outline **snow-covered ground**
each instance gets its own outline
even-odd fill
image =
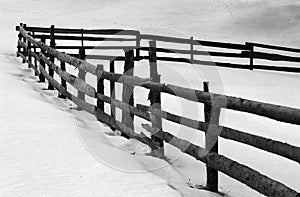
[[[139,154],[131,154],[147,152],[146,147],[133,140],[128,141],[116,135],[107,127],[96,121],[94,117],[84,112],[76,110],[76,106],[70,102],[58,99],[55,91],[42,90],[48,85],[37,83],[32,71],[20,62],[15,56],[17,34],[13,28],[21,22],[34,26],[49,26],[54,23],[57,27],[95,28],[127,28],[165,35],[180,35],[186,38],[190,36],[205,40],[224,41],[241,43],[248,41],[282,45],[300,48],[300,25],[299,2],[295,0],[285,1],[271,1],[245,0],[237,2],[233,0],[193,0],[186,2],[178,0],[153,1],[137,0],[128,2],[124,0],[104,0],[76,1],[66,0],[42,1],[0,0],[1,37],[0,56],[0,95],[0,124],[0,196],[156,196],[218,196],[209,192],[189,188],[187,182],[195,184],[205,184],[205,165],[186,155],[180,153],[177,149],[166,144],[166,154],[170,162]],[[276,72],[240,70],[220,68],[212,70],[202,67],[159,63],[159,70],[165,82],[202,89],[202,80],[209,80],[211,91],[271,103],[300,108],[300,75]],[[283,158],[267,153],[248,146],[225,140],[220,140],[220,153],[249,166],[283,183],[300,192],[300,165]],[[298,126],[282,123],[257,116],[227,110],[223,110],[221,124],[299,146],[300,135]],[[203,119],[202,106],[186,101],[163,95],[163,106],[165,110],[193,118]],[[220,190],[230,196],[262,196],[240,183],[220,173]],[[203,133],[164,121],[164,128],[192,141],[203,146]],[[143,74],[144,68],[142,62],[135,72]],[[144,121],[137,119],[137,127]],[[138,88],[137,95],[143,95]],[[141,96],[138,101],[146,101]]]

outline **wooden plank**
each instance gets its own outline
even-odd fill
[[[34,67],[36,66],[34,65],[30,62],[28,62],[29,66],[29,68],[32,68],[34,70],[35,74],[35,76],[38,76],[40,73],[37,68],[38,67]]]
[[[83,29],[83,33],[87,34],[91,34],[110,35],[115,34],[122,35],[135,35],[139,32],[135,30],[113,29]],[[80,34],[82,30],[81,29],[69,28],[55,28],[55,33],[59,33],[74,34]],[[49,28],[47,27],[38,27],[28,26],[27,29],[28,31],[44,33],[49,33]],[[16,26],[16,31],[19,31],[19,26]]]
[[[219,171],[233,178],[264,195],[269,196],[279,197],[288,196],[297,196],[298,194],[296,191],[283,184],[264,175],[255,170],[228,158],[222,155],[217,153],[211,152],[186,140],[181,139],[168,132],[165,131],[163,137],[164,141],[178,148],[183,152],[190,155],[198,160]],[[155,129],[150,126],[151,125],[142,124],[143,128],[150,132],[155,132]]]
[[[217,42],[209,41],[198,40],[194,40],[193,43],[195,45],[199,45],[213,47],[224,48],[240,50],[248,50],[248,48],[247,46],[242,44],[226,43]],[[190,39],[183,38],[179,38],[163,36],[154,35],[146,34],[141,34],[141,39],[152,40],[167,42],[176,43],[186,44],[190,44]]]
[[[267,48],[267,49],[280,50],[292,52],[300,53],[300,49],[286,47],[271,45],[256,43],[246,42],[246,44],[251,44],[256,47]]]
[[[28,51],[30,55],[36,59],[38,60],[36,61],[40,61],[40,58],[38,54],[37,53],[30,50],[31,51]]]
[[[205,122],[191,119],[173,114],[162,110],[154,109],[144,105],[137,104],[137,109],[144,112],[150,112],[156,115],[169,121],[183,125],[192,128],[196,129],[200,131],[207,131],[209,126],[211,129],[215,129],[221,132],[219,136],[226,139],[231,140],[245,144],[271,153],[279,155],[286,158],[294,161],[300,163],[300,147],[294,146],[289,144],[259,136],[254,135],[241,131],[234,129]],[[144,117],[140,117],[147,120],[149,120]]]
[[[96,59],[106,60],[113,61],[117,61],[119,60],[124,61],[125,59],[126,58],[121,56],[115,57],[117,56],[102,55],[88,55],[87,54],[86,59],[91,59],[89,60]]]
[[[79,78],[64,71],[52,62],[47,58],[46,58],[44,54],[40,53],[39,55],[41,59],[41,61],[43,61],[48,65],[61,77],[75,88],[80,91],[90,96],[91,97],[95,98],[96,92],[95,88]],[[80,99],[79,96],[78,98]]]
[[[213,56],[220,57],[224,57],[241,58],[249,58],[249,53],[238,53],[222,52],[208,51],[204,51],[194,50],[193,48],[193,55]],[[157,48],[157,52],[166,53],[170,53],[183,54],[183,55],[187,54],[191,54],[191,50],[174,49],[168,48]],[[140,50],[145,51],[149,51],[149,47],[141,47]]]
[[[296,62],[300,62],[300,57],[295,57],[284,55],[275,54],[271,53],[255,52],[254,53],[254,58],[260,59],[264,59],[274,61],[283,61]]]
[[[128,50],[135,49],[135,46],[85,46],[82,48],[89,49],[106,50]],[[61,46],[56,46],[56,49],[79,49],[83,47],[81,46],[71,46],[59,45]]]
[[[223,48],[239,50],[249,50],[247,46],[243,44],[230,43],[218,42],[209,41],[199,40],[194,40],[199,44],[203,46],[214,47]]]
[[[300,57],[296,57],[284,55],[276,54],[272,53],[258,52],[254,52],[253,55],[253,57],[257,59],[261,59],[273,61],[283,61],[296,62],[300,62]],[[242,54],[246,56],[250,56],[250,52],[246,51],[242,51]]]
[[[258,69],[264,70],[277,71],[287,72],[296,73],[300,73],[300,66],[299,68],[295,67],[291,67],[275,66],[259,65],[255,65],[255,67],[253,68]]]
[[[23,63],[24,61],[27,62],[27,60],[25,56],[24,56],[22,52],[17,52],[17,56],[22,58],[23,62],[22,60]]]
[[[137,40],[133,38],[122,38],[106,37],[99,37],[83,36],[85,37],[77,36],[72,36],[60,35],[56,35],[53,37],[57,40],[82,40],[82,39],[86,41],[113,41],[122,42],[130,41],[132,42]],[[35,35],[35,38],[42,38],[40,37],[44,35]]]
[[[198,90],[190,89],[177,86],[169,84],[159,84],[151,82],[148,82],[140,86],[150,89],[155,89],[158,91],[166,93],[197,102],[205,103],[211,105],[211,99],[213,99],[220,108],[225,108],[254,114],[270,118],[279,121],[300,125],[300,109],[293,108],[256,101],[240,98],[212,93],[208,93]]]
[[[216,66],[228,68],[234,68],[245,69],[249,69],[249,66],[244,64],[237,64],[231,63],[217,62],[209,61],[193,60],[193,63],[196,64],[210,66]],[[182,58],[166,57],[157,57],[157,59],[161,61],[166,61],[177,62],[190,63],[191,65],[191,60],[186,58]]]

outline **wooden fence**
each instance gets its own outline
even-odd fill
[[[207,165],[207,182],[206,189],[216,192],[218,191],[218,171],[223,173],[245,184],[251,188],[267,196],[300,196],[298,192],[281,183],[266,176],[255,170],[228,158],[218,153],[218,137],[236,141],[286,158],[292,161],[300,163],[300,147],[247,133],[219,125],[219,116],[221,108],[229,109],[254,114],[283,122],[300,125],[300,109],[293,108],[223,95],[210,93],[208,83],[204,82],[204,91],[160,83],[160,76],[157,71],[157,61],[175,61],[202,64],[209,63],[194,59],[196,55],[208,53],[194,50],[194,45],[200,44],[206,46],[242,50],[243,53],[209,52],[210,55],[230,57],[250,58],[250,64],[248,65],[214,62],[214,65],[237,68],[278,70],[292,72],[299,72],[300,68],[295,67],[291,68],[253,65],[253,58],[263,58],[274,61],[290,61],[299,62],[299,58],[280,55],[263,54],[254,52],[254,47],[265,47],[277,50],[286,50],[298,53],[298,49],[271,46],[253,43],[239,44],[224,43],[176,38],[140,34],[138,31],[113,29],[97,30],[70,29],[54,28],[28,27],[22,24],[16,28],[19,32],[18,37],[18,48],[17,55],[33,69],[41,82],[48,80],[50,89],[58,89],[61,98],[68,98],[81,108],[96,116],[98,120],[121,132],[124,137],[136,139],[148,145],[155,152],[163,154],[164,141],[178,148],[183,152],[192,156]],[[205,121],[194,120],[164,111],[160,107],[161,93],[165,93],[196,102],[204,104]],[[84,46],[84,40],[103,41],[108,39],[112,41],[121,42],[134,42],[135,46],[117,46],[97,47],[103,50],[111,49],[124,50],[124,56],[115,57],[109,56],[90,56],[93,58],[110,60],[110,71],[105,71],[103,65],[93,65],[84,60],[87,56],[85,50],[95,48],[94,46]],[[177,137],[162,128],[162,119],[170,121],[205,132],[206,138],[206,144],[204,148]],[[150,78],[141,78],[133,75],[134,63],[143,59],[149,60],[150,68]],[[150,107],[135,102],[133,97],[135,85],[149,90]],[[176,50],[155,47],[158,41],[190,44],[190,50]],[[135,115],[152,123],[141,125],[145,130],[151,133],[151,139],[144,133],[135,133],[133,123]],[[57,39],[80,40],[81,46],[60,46],[55,43]],[[123,83],[122,102],[116,99],[113,91],[115,83]],[[190,58],[177,58],[162,56],[158,56],[158,52],[190,54]],[[87,72],[97,77],[97,88],[85,83],[85,76]],[[124,74],[118,74],[114,72],[114,61],[124,61]],[[66,63],[80,70],[78,76],[74,76],[66,71]],[[110,80],[110,97],[104,94],[104,80]],[[79,49],[79,54],[69,54],[57,51],[61,49]],[[122,110],[122,120],[118,121],[113,114],[116,107]],[[78,90],[78,95],[71,94],[67,88],[67,82]],[[85,95],[97,99],[97,106],[85,101]],[[104,109],[104,103],[111,104],[111,112],[107,113]],[[141,46],[141,40],[149,40],[149,47]],[[61,77],[61,83],[54,79],[54,73]],[[84,36],[84,34],[93,34],[101,35],[101,37]],[[107,35],[121,35],[116,39]],[[60,65],[55,64],[55,59],[60,61]],[[71,36],[67,34],[80,34],[80,36]],[[143,51],[149,52],[147,56],[143,55]],[[49,45],[45,42],[50,39]],[[68,35],[57,35],[62,33]]]

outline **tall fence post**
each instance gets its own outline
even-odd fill
[[[110,82],[110,94],[112,99],[115,99],[115,82],[111,81]],[[116,116],[116,109],[114,105],[113,104],[109,105],[111,106],[111,116],[114,117]],[[111,62],[110,60],[110,72],[113,73],[115,72],[114,63],[113,59]]]
[[[152,135],[151,138],[154,143],[158,145],[159,149],[160,150],[154,150],[158,155],[156,156],[163,156],[164,154],[164,145],[163,138],[162,123],[162,119],[159,117],[151,113],[150,117],[152,125],[153,128],[157,128],[158,132]],[[150,74],[150,78],[152,78],[152,81],[155,82],[160,83],[160,75],[158,74],[157,67],[156,45],[156,41],[150,41],[149,44],[149,54]],[[157,109],[161,110],[161,95],[160,91],[150,90],[149,94],[149,98],[151,107]]]
[[[194,43],[193,37],[190,37],[190,43],[191,41],[190,45],[191,57],[191,63],[194,64],[194,53],[193,50],[194,52],[194,48],[193,41]]]
[[[84,81],[85,81],[86,73],[87,72],[79,68],[78,68],[79,70],[78,77]],[[85,58],[85,50],[83,47],[79,49],[79,59],[80,59],[84,60]],[[78,98],[84,101],[85,99],[85,94],[83,92],[79,91],[78,92]]]
[[[101,77],[98,73],[98,71],[103,71],[104,68],[102,64],[97,64],[96,72],[97,78],[97,93],[101,93],[100,94],[104,95],[104,79],[101,79]],[[103,101],[99,99],[97,99],[97,108],[99,108],[103,113],[104,111],[104,101]]]
[[[205,143],[206,149],[212,152],[218,153],[218,134],[219,134],[217,130],[213,130],[208,125],[208,127],[205,134]],[[213,124],[218,125],[219,123],[220,108],[217,108],[212,105],[214,104],[210,105],[204,104],[204,108],[205,122]],[[208,166],[206,168],[207,176],[207,180],[206,189],[213,192],[218,192],[218,171]],[[204,92],[209,92],[209,82],[203,82]],[[213,102],[214,101],[210,102],[213,103]]]
[[[62,87],[64,87],[67,91],[67,84],[65,80],[61,77],[61,83]],[[61,69],[64,71],[66,71],[66,65],[64,61],[61,61],[60,64]],[[67,97],[65,96],[61,93],[59,91],[59,96],[57,97],[64,99]]]
[[[45,78],[43,74],[41,72],[39,75],[39,82],[45,82]],[[45,71],[45,63],[41,58],[40,60],[40,64],[44,69]],[[43,43],[45,43],[46,39],[45,40],[45,36],[42,36],[41,41]],[[45,51],[41,49],[41,53],[45,54]]]
[[[34,59],[34,64],[35,68],[38,68],[38,61],[35,57]],[[36,46],[33,46],[33,51],[36,55],[37,53]],[[33,31],[32,33],[33,39],[35,34]],[[39,74],[35,72],[35,76],[36,76]]]
[[[28,51],[31,51],[31,47],[32,47],[31,43],[28,39],[27,41],[27,50],[28,62],[27,60],[28,64],[28,68],[29,68],[33,67],[31,66],[32,64],[32,60],[31,53]],[[28,33],[28,35],[32,36],[32,34]]]
[[[26,59],[27,53],[26,49],[27,51],[27,49],[23,48],[22,52]],[[22,36],[22,39],[25,44],[26,42],[26,38]],[[26,26],[28,25],[24,24],[23,25],[22,27],[25,29],[23,30],[26,30]],[[26,60],[24,59],[23,58],[22,63],[26,63]]]
[[[50,30],[50,47],[55,48],[55,43],[54,30],[55,32],[54,28],[54,25],[51,25]],[[49,65],[48,69],[49,67],[49,74],[53,79],[54,77],[54,71]],[[48,85],[48,89],[50,90],[54,90],[54,88],[51,84],[50,82]],[[50,57],[50,61],[54,63],[55,59],[55,57],[51,55]]]
[[[19,53],[21,53],[21,48],[18,44],[17,47],[17,57],[19,57]],[[22,39],[22,35],[19,30],[18,39],[20,42]],[[20,23],[19,27],[22,27],[23,25],[23,23]]]
[[[125,58],[124,71],[124,75],[133,76],[134,72],[134,55],[133,50],[128,50],[130,51],[125,51]],[[134,87],[133,85],[128,85],[124,84],[123,87],[122,97],[122,101],[129,104],[129,105],[134,106],[134,97],[133,93]],[[134,115],[123,110],[122,111],[122,123],[126,124],[125,125],[133,130],[134,130]],[[123,133],[121,135],[127,138],[129,138],[129,136]]]

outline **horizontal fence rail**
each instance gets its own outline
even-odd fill
[[[219,113],[222,108],[254,114],[290,124],[300,125],[300,109],[218,94],[210,93],[208,89],[208,83],[205,83],[205,91],[160,83],[160,76],[157,72],[157,61],[183,62],[204,65],[214,65],[234,68],[275,70],[291,72],[296,72],[300,71],[298,67],[280,67],[264,65],[253,65],[253,58],[275,61],[282,61],[299,62],[299,57],[259,52],[254,52],[254,47],[260,47],[299,53],[297,49],[253,43],[237,44],[206,41],[170,37],[145,34],[141,34],[134,30],[108,29],[104,30],[100,29],[92,30],[56,28],[29,27],[22,24],[15,29],[19,32],[17,45],[18,49],[17,54],[29,67],[34,69],[35,73],[39,78],[40,82],[49,81],[49,89],[54,88],[58,90],[61,98],[67,98],[73,101],[79,107],[96,116],[98,120],[108,125],[113,129],[118,129],[124,137],[136,139],[148,145],[159,157],[163,155],[163,143],[166,142],[178,148],[183,152],[188,154],[207,165],[207,186],[203,188],[218,193],[218,171],[223,173],[245,184],[251,188],[267,196],[299,196],[300,194],[282,183],[272,179],[249,167],[232,160],[218,153],[218,146],[214,145],[212,149],[209,148],[211,141],[208,135],[215,135],[217,140],[218,136],[230,140],[245,144],[286,158],[300,164],[300,147],[237,130],[219,125]],[[203,103],[205,107],[205,121],[194,120],[164,111],[152,104],[160,103],[160,93],[164,93],[199,103]],[[162,128],[161,119],[163,119],[204,132],[206,136],[206,144],[205,148],[196,145],[175,136]],[[235,58],[250,58],[250,65],[245,65],[221,62],[212,62],[194,59],[196,55]],[[140,78],[126,71],[134,67],[134,62],[148,59],[150,66],[150,78]],[[84,46],[83,41],[135,41],[136,46]],[[149,90],[150,106],[136,103],[133,99],[135,85]],[[108,50],[123,50],[124,56],[117,57],[106,55],[86,55],[84,51],[89,49]],[[189,50],[156,47],[157,41],[191,45]],[[146,132],[151,135],[151,139],[144,132],[136,133],[133,124],[135,115],[151,123],[142,125]],[[195,50],[197,45],[227,49],[241,50],[241,53]],[[83,36],[83,34],[116,35],[128,35],[137,37],[133,39],[111,38],[107,40],[102,37]],[[104,70],[102,64],[94,65],[84,59],[96,59],[109,60],[110,72]],[[116,100],[113,92],[115,83],[123,84],[122,101]],[[82,46],[56,45],[55,40],[80,40]],[[114,61],[124,61],[124,74],[118,74],[114,72]],[[89,73],[97,77],[97,86],[95,87],[85,82],[85,73]],[[178,58],[166,56],[159,56],[160,53],[167,54],[177,54],[190,55],[190,58]],[[78,77],[66,71],[66,63],[79,71]],[[104,94],[104,80],[110,81],[110,97]],[[122,121],[115,119],[114,111],[116,107],[122,110]],[[85,94],[97,100],[97,106],[85,101]],[[60,49],[76,49],[80,52],[76,54],[61,52]],[[67,90],[67,83],[74,87],[78,92],[77,96]],[[109,115],[104,109],[104,102],[112,107]],[[142,40],[149,40],[149,46],[145,47],[140,45]],[[61,83],[54,79],[54,72],[61,78]],[[55,33],[66,34],[81,34],[81,36],[57,35]],[[50,46],[45,42],[50,39]],[[35,33],[43,33],[47,35],[39,35]],[[60,65],[54,61],[59,61]]]

